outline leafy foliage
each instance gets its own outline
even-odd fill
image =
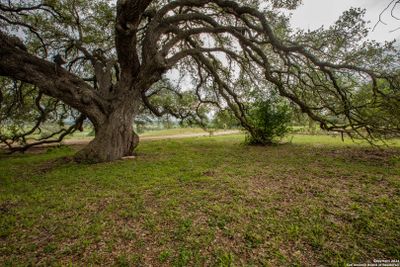
[[[214,116],[212,123],[215,128],[222,129],[231,129],[238,128],[240,127],[240,123],[230,109],[223,109],[223,110],[219,110]]]
[[[158,116],[171,115],[183,121],[200,125],[209,123],[208,115],[227,109],[253,138],[268,143],[276,133],[266,133],[266,141],[255,127],[266,128],[249,117],[247,103],[258,103],[253,97],[253,91],[263,96],[278,95],[316,122],[322,129],[360,137],[373,141],[389,132],[391,136],[400,133],[398,126],[392,123],[379,124],[371,114],[376,111],[384,117],[400,106],[398,65],[400,55],[392,42],[382,44],[366,40],[368,29],[364,18],[365,10],[353,8],[347,11],[330,27],[307,32],[291,30],[288,17],[282,9],[294,9],[302,3],[298,0],[275,1],[183,0],[108,1],[104,0],[18,1],[0,0],[0,24],[3,29],[0,33],[0,75],[34,86],[36,96],[42,94],[60,101],[71,113],[80,114],[92,122],[96,133],[95,141],[86,150],[88,157],[103,154],[102,158],[108,161],[111,154],[116,158],[131,153],[136,144],[123,144],[133,140],[129,134],[114,142],[122,145],[109,147],[116,153],[105,152],[103,146],[111,136],[121,136],[108,132],[123,128],[130,134],[134,117],[151,114]],[[64,56],[65,64],[54,63],[52,58],[57,55]],[[79,124],[80,116],[75,116],[74,124]],[[0,88],[4,95],[8,95],[7,88]],[[367,92],[359,97],[360,87]],[[10,142],[14,137],[10,136],[5,142]],[[268,109],[270,116],[275,108]],[[122,125],[113,125],[117,121]]]
[[[16,142],[27,149],[33,145],[53,142],[59,142],[60,137],[70,134],[81,128],[84,120],[80,113],[64,104],[60,100],[49,97],[38,91],[35,86],[21,82],[11,80],[0,76],[1,91],[0,112],[0,141],[6,144],[12,149],[12,144]],[[34,141],[28,144],[28,139],[33,139]]]
[[[391,89],[386,82],[382,81],[378,84],[380,89],[385,94],[379,94],[373,97],[373,93],[365,86],[360,87],[355,94],[355,102],[360,112],[361,116],[368,119],[371,126],[371,131],[373,131],[374,136],[392,137],[398,136],[398,129],[400,129],[400,110],[398,106],[400,99],[400,90],[396,90]]]
[[[291,121],[291,109],[286,103],[282,101],[277,101],[271,98],[266,100],[260,100],[252,104],[248,111],[249,120],[253,127],[255,133],[248,133],[246,137],[246,143],[254,145],[259,145],[257,144],[266,145],[271,144],[279,138],[283,137],[288,133],[290,129],[289,124]]]

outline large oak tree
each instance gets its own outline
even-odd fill
[[[168,113],[180,118],[201,122],[207,109],[213,108],[230,109],[243,127],[252,135],[258,135],[257,130],[247,118],[246,107],[255,95],[268,96],[277,93],[321,125],[323,129],[358,135],[368,139],[399,132],[399,106],[400,98],[397,71],[398,55],[391,45],[364,41],[367,31],[362,10],[354,9],[345,12],[332,27],[311,32],[292,31],[283,10],[296,8],[300,1],[294,0],[283,1],[177,0],[173,1],[155,0],[120,0],[116,2],[103,0],[74,0],[12,1],[0,0],[0,62],[2,123],[15,124],[15,115],[25,111],[14,103],[22,100],[37,111],[29,113],[35,122],[31,128],[21,127],[12,136],[2,135],[1,140],[14,150],[13,141],[24,141],[27,135],[40,131],[42,123],[51,118],[60,121],[73,120],[73,125],[44,137],[38,144],[57,136],[56,141],[79,128],[84,120],[89,119],[95,130],[95,139],[76,155],[76,159],[100,162],[113,160],[132,154],[139,140],[132,127],[134,118],[139,114],[147,111],[159,116]],[[25,144],[19,148],[26,149],[33,144]]]

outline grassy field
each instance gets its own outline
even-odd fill
[[[69,147],[54,148],[39,154],[4,156],[0,159],[0,265],[20,266],[37,265],[176,266],[343,266],[347,263],[366,263],[376,259],[400,259],[400,143],[393,148],[377,150],[365,145],[357,145],[327,136],[294,136],[290,143],[272,147],[243,146],[243,135],[193,138],[141,142],[136,159],[96,165],[78,165],[67,159],[75,152]]]
[[[141,134],[138,135],[140,136],[165,136],[176,135],[195,134],[200,133],[207,134],[207,132],[200,128],[171,128],[173,129],[155,130],[151,131],[147,131]]]
[[[139,134],[140,137],[150,137],[148,138],[157,137],[168,137],[173,136],[184,135],[199,134],[208,135],[209,133],[204,130],[200,128],[192,127],[194,128],[178,128],[150,130],[144,132]],[[77,131],[72,135],[68,136],[63,140],[68,140],[72,139],[77,140],[86,140],[84,139],[90,140],[94,137],[90,133],[92,132],[91,128],[86,128],[85,131],[81,132]],[[231,130],[218,129],[213,132],[216,133],[220,133],[232,131],[240,131],[235,129]]]

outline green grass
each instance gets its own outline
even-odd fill
[[[294,136],[290,143],[272,147],[243,146],[243,135],[232,136],[192,138],[141,142],[136,159],[93,165],[78,165],[65,159],[75,153],[71,148],[62,147],[39,154],[4,156],[0,159],[0,265],[11,266],[42,265],[191,266],[344,266],[348,263],[365,263],[374,259],[400,259],[400,153],[399,142],[395,148],[379,150],[363,145],[354,145],[329,136]]]

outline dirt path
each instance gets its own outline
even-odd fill
[[[141,135],[140,140],[154,140],[173,139],[185,138],[194,137],[198,137],[209,136],[209,133],[205,133],[199,133],[179,134],[174,135],[154,136],[142,136]],[[228,130],[230,131],[226,131],[216,132],[212,135],[215,136],[219,136],[224,135],[237,134],[241,132],[238,130]]]

